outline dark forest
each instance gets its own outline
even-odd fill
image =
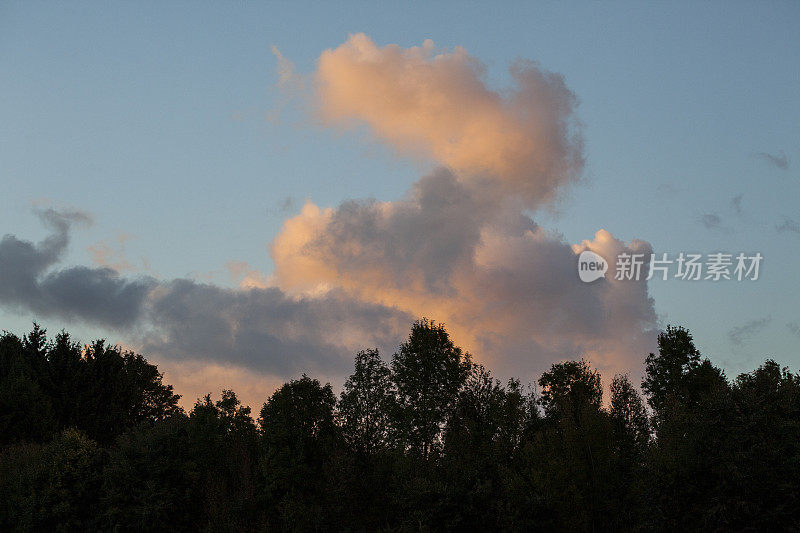
[[[553,531],[797,530],[800,526],[800,377],[772,360],[732,380],[699,353],[688,330],[670,326],[658,337],[658,353],[644,354],[645,376],[640,385],[624,375],[613,375],[605,403],[603,378],[585,358],[556,363],[534,383],[500,382],[452,342],[443,324],[423,319],[413,324],[409,337],[387,361],[375,349],[356,353],[354,368],[338,397],[330,385],[303,374],[269,395],[257,414],[241,404],[231,389],[201,398],[187,414],[178,404],[180,397],[144,357],[99,340],[83,346],[63,331],[51,338],[38,326],[22,337],[6,332],[0,339],[0,526],[1,531],[216,531],[315,530],[362,531],[486,530]]]

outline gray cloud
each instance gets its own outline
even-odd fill
[[[703,214],[700,218],[700,222],[708,229],[721,229],[721,218],[717,214],[709,213],[707,214]]]
[[[787,329],[793,334],[799,336],[800,336],[800,323],[796,322],[791,322],[786,324]]]
[[[229,363],[282,376],[296,375],[300,372],[320,372],[326,375],[340,375],[351,367],[353,352],[366,347],[378,347],[383,351],[394,350],[410,325],[412,317],[388,307],[358,302],[342,294],[333,293],[317,298],[291,298],[277,288],[240,290],[230,289],[179,279],[162,285],[155,293],[148,314],[148,320],[154,329],[141,339],[144,351],[174,360],[203,360]]]
[[[70,229],[74,224],[90,220],[84,213],[46,210],[39,216],[52,233],[37,245],[8,234],[0,242],[0,305],[30,311],[41,317],[56,317],[69,322],[83,321],[124,331],[142,345],[146,353],[173,360],[200,360],[232,363],[251,369],[287,376],[303,371],[318,371],[338,375],[347,369],[357,348],[376,346],[386,351],[395,348],[413,319],[409,315],[389,307],[357,301],[335,292],[315,298],[292,298],[275,288],[242,290],[221,288],[184,279],[160,282],[153,278],[125,279],[112,269],[78,266],[54,270],[68,244]]]
[[[576,250],[557,235],[546,231],[526,215],[517,196],[485,195],[481,185],[457,180],[449,170],[439,169],[416,183],[405,200],[390,202],[345,202],[337,208],[323,211],[307,206],[301,214],[288,221],[271,248],[279,286],[291,294],[313,294],[321,287],[334,287],[366,302],[383,303],[390,302],[414,316],[427,316],[445,321],[457,340],[498,371],[531,373],[543,370],[554,360],[590,353],[596,363],[627,371],[638,364],[654,336],[655,312],[644,281],[618,282],[606,279],[590,285],[579,281]],[[609,260],[613,279],[614,260],[621,251],[650,255],[651,246],[640,240],[626,245],[601,229],[593,240],[578,245],[578,249],[592,249]]]
[[[743,214],[742,199],[743,201],[743,194],[739,194],[731,199],[731,204],[737,216],[742,216]]]
[[[796,233],[800,234],[800,223],[785,216],[781,224],[775,226],[777,231],[780,233],[789,232]]]
[[[789,161],[786,155],[782,149],[775,155],[769,153],[763,152],[756,152],[756,157],[760,158],[779,169],[784,170],[788,170],[789,165]]]
[[[59,315],[126,327],[147,353],[167,361],[220,361],[285,377],[300,370],[333,374],[349,370],[353,351],[370,346],[392,350],[407,332],[411,318],[426,316],[446,323],[456,342],[505,376],[538,373],[559,359],[588,355],[602,371],[629,371],[641,367],[642,356],[654,349],[656,315],[643,275],[638,281],[615,281],[615,259],[621,252],[650,255],[651,245],[638,239],[627,243],[600,229],[592,239],[573,245],[535,223],[526,210],[552,204],[583,170],[583,146],[574,112],[578,102],[560,75],[542,70],[532,63],[519,63],[511,69],[514,86],[500,93],[485,86],[482,65],[463,50],[437,51],[431,41],[405,51],[394,45],[378,48],[364,35],[355,35],[339,48],[325,52],[318,62],[321,113],[333,123],[366,122],[376,135],[402,152],[433,158],[442,168],[417,181],[402,201],[350,201],[326,210],[307,202],[298,216],[288,219],[270,247],[275,266],[269,288],[229,289],[187,280],[124,279],[108,269],[74,267],[56,272],[53,268],[67,242],[68,223],[54,230],[54,241],[33,245],[9,236],[4,275],[19,292],[0,300],[35,309],[58,310]],[[612,274],[593,283],[581,283],[577,273],[577,255],[589,249],[607,259]],[[28,276],[15,260],[39,266]],[[267,285],[260,278],[252,286]]]
[[[728,338],[733,345],[739,346],[751,337],[763,331],[771,321],[771,317],[766,317],[764,318],[752,320],[740,326],[737,326],[731,329],[728,333]]]
[[[155,284],[154,280],[147,278],[131,280],[120,278],[115,271],[107,268],[89,268],[80,266],[59,270],[52,270],[68,246],[70,228],[77,223],[87,223],[91,220],[86,214],[76,211],[67,212],[48,209],[38,213],[43,223],[51,230],[51,234],[38,244],[17,239],[14,235],[6,235],[0,242],[0,303],[6,307],[25,308],[41,316],[86,321],[114,327],[129,327],[139,316],[148,292]]]

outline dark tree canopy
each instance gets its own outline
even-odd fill
[[[354,373],[346,380],[338,405],[338,413],[343,435],[348,444],[367,453],[386,448],[392,443],[393,434],[392,421],[397,407],[395,401],[395,390],[390,370],[381,359],[378,350],[365,350],[356,354]]]
[[[439,445],[441,433],[449,412],[454,405],[459,391],[468,378],[471,368],[471,358],[452,342],[443,324],[437,324],[433,321],[422,319],[414,323],[408,339],[392,357],[392,378],[397,390],[398,412],[401,419],[398,427],[401,437],[407,446],[425,457]]]
[[[730,379],[697,349],[687,329],[668,327],[659,337],[659,353],[646,356],[642,395],[626,374],[613,376],[606,392],[599,372],[584,358],[555,363],[538,379],[538,390],[513,378],[504,384],[453,343],[443,325],[422,318],[387,364],[375,349],[360,351],[338,399],[331,386],[305,375],[284,384],[264,400],[257,421],[230,389],[198,398],[187,416],[178,405],[178,396],[144,357],[98,341],[83,346],[63,331],[50,340],[38,325],[21,338],[7,332],[0,337],[0,531],[424,531],[473,530],[548,531],[795,531],[800,529],[800,375],[769,359],[752,372]]]
[[[28,441],[41,441],[66,428],[75,427],[100,443],[109,443],[126,430],[146,422],[156,422],[183,412],[178,405],[180,396],[175,394],[171,385],[164,384],[156,366],[149,363],[140,355],[111,346],[100,340],[84,347],[73,341],[66,332],[59,333],[53,341],[48,341],[44,330],[35,323],[33,330],[21,339],[6,332],[0,339],[0,413],[1,442]]]

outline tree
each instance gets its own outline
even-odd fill
[[[188,431],[194,460],[203,466],[203,521],[209,529],[216,531],[241,531],[251,529],[257,513],[255,470],[257,459],[257,429],[250,415],[250,408],[242,405],[233,390],[223,390],[220,401],[212,402],[210,394],[198,400],[189,415]]]
[[[88,435],[102,443],[109,443],[126,430],[144,422],[155,422],[183,413],[178,403],[180,395],[175,394],[172,385],[165,385],[156,366],[149,364],[142,356],[129,351],[123,351],[119,347],[106,345],[105,340],[97,340],[85,349],[84,364],[80,378],[80,395],[76,399],[80,407],[74,422],[76,426],[86,431]]]
[[[549,499],[560,519],[554,526],[560,529],[600,529],[611,520],[607,502],[609,495],[608,486],[611,451],[611,432],[607,413],[602,410],[602,386],[599,372],[591,367],[585,359],[556,363],[538,381],[542,391],[540,400],[545,412],[545,424],[538,438],[537,452],[543,455],[538,466],[540,481],[544,486]]]
[[[5,448],[0,455],[0,529],[7,531],[85,531],[101,529],[101,473],[104,454],[97,444],[75,429],[68,429],[59,434],[47,445],[19,444]]]
[[[203,518],[205,464],[197,460],[188,427],[188,418],[184,415],[177,415],[165,420],[139,426],[128,431],[117,440],[116,446],[109,449],[109,459],[103,471],[103,496],[105,507],[104,530],[128,531],[200,530]]]
[[[488,529],[497,524],[502,510],[497,494],[503,484],[503,467],[509,465],[514,449],[514,445],[524,414],[513,409],[521,407],[512,393],[510,398],[503,386],[481,365],[474,365],[469,377],[459,393],[453,412],[447,421],[444,437],[443,460],[441,468],[448,482],[447,487],[447,510],[450,515],[447,525],[454,528]]]
[[[552,365],[551,369],[543,374],[539,380],[539,384],[541,388],[541,403],[548,417],[569,417],[576,423],[580,423],[581,416],[586,410],[593,411],[599,411],[602,403],[602,386],[599,372],[591,368],[585,358],[577,361],[567,361]]]
[[[141,423],[162,420],[182,412],[172,386],[164,384],[156,366],[147,362],[142,356],[98,340],[82,349],[65,331],[57,335],[54,342],[48,342],[45,330],[35,323],[33,330],[21,340],[8,333],[0,338],[0,429],[7,428],[0,440],[23,440],[44,441],[63,429],[74,427],[86,433],[88,437],[102,444],[109,444],[125,431]]]
[[[392,360],[392,379],[397,389],[399,407],[397,425],[406,447],[416,451],[423,458],[428,458],[431,452],[439,446],[443,426],[455,403],[459,391],[467,379],[472,365],[470,356],[454,345],[443,325],[423,318],[413,324],[408,340],[402,344]]]
[[[191,421],[197,425],[206,426],[218,435],[230,435],[245,439],[255,435],[256,427],[250,415],[251,408],[241,404],[234,391],[225,389],[222,392],[220,401],[212,402],[210,393],[201,400],[198,399],[189,415]]]
[[[733,461],[726,465],[727,495],[725,510],[731,529],[776,530],[790,530],[800,523],[800,374],[791,372],[770,358],[755,371],[739,375],[733,384],[732,393],[736,416],[733,422],[737,431],[732,432],[728,443]]]
[[[609,412],[612,431],[612,456],[611,475],[608,481],[610,488],[610,503],[615,511],[611,513],[613,529],[623,529],[634,523],[640,523],[646,506],[644,501],[645,467],[650,439],[650,430],[648,416],[643,400],[626,375],[614,375],[610,388],[611,396]]]
[[[262,435],[262,452],[260,460],[260,468],[265,484],[265,503],[270,527],[282,529],[306,529],[323,527],[326,517],[324,512],[329,496],[327,489],[326,468],[337,447],[337,430],[334,420],[335,398],[330,384],[321,387],[319,380],[309,378],[304,374],[301,378],[285,384],[270,397],[261,410],[259,422]]]
[[[35,323],[33,332],[22,339],[10,333],[4,332],[0,339],[0,445],[24,441],[35,442],[44,442],[54,434],[58,427],[52,398],[41,385],[41,377],[46,359],[44,353],[45,346],[44,331]]]
[[[650,353],[646,359],[646,372],[642,384],[643,391],[647,394],[649,403],[655,414],[657,424],[664,418],[667,406],[671,399],[680,402],[684,399],[687,393],[686,378],[690,371],[700,364],[700,354],[693,342],[691,334],[685,328],[668,326],[666,330],[658,335],[658,354]]]
[[[356,354],[354,372],[345,382],[338,406],[338,413],[343,435],[347,443],[355,449],[368,454],[387,447],[390,443],[392,414],[395,409],[395,393],[390,370],[381,359],[378,350],[365,350]]]
[[[614,432],[614,437],[618,453],[630,460],[640,460],[650,439],[650,431],[647,413],[641,397],[630,381],[627,375],[614,375],[610,388],[611,394],[610,415]]]

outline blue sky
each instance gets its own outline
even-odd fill
[[[124,257],[142,272],[164,279],[187,277],[233,287],[224,264],[241,260],[268,274],[273,268],[266,248],[287,218],[297,213],[307,198],[324,208],[351,198],[398,199],[432,164],[405,158],[360,131],[345,133],[321,127],[278,87],[273,44],[303,73],[312,73],[321,51],[341,45],[350,33],[365,32],[379,45],[415,46],[430,38],[440,47],[462,46],[487,66],[487,85],[501,89],[509,84],[508,64],[525,57],[562,76],[581,102],[576,113],[583,126],[586,162],[583,182],[572,187],[558,206],[533,214],[536,221],[575,244],[604,228],[621,240],[644,239],[658,252],[761,252],[765,259],[758,282],[651,282],[650,289],[660,321],[689,326],[703,352],[734,376],[769,356],[798,369],[797,336],[786,324],[800,322],[798,268],[799,232],[776,230],[785,219],[800,220],[800,173],[800,60],[800,4],[795,2],[615,3],[444,2],[407,4],[339,3],[68,3],[7,2],[0,5],[0,143],[0,232],[36,242],[47,234],[30,208],[35,205],[78,208],[93,215],[94,225],[75,231],[64,265],[93,263],[88,248],[104,242],[113,247],[124,234]],[[34,315],[22,309],[0,309],[3,329],[25,331]],[[42,321],[52,328],[67,327],[89,337],[102,329],[55,318]],[[739,346],[730,341],[732,328],[755,324]],[[772,163],[760,153],[786,156],[787,169]],[[708,228],[700,220],[705,215],[719,216],[719,227]],[[742,194],[739,214],[731,200]]]

